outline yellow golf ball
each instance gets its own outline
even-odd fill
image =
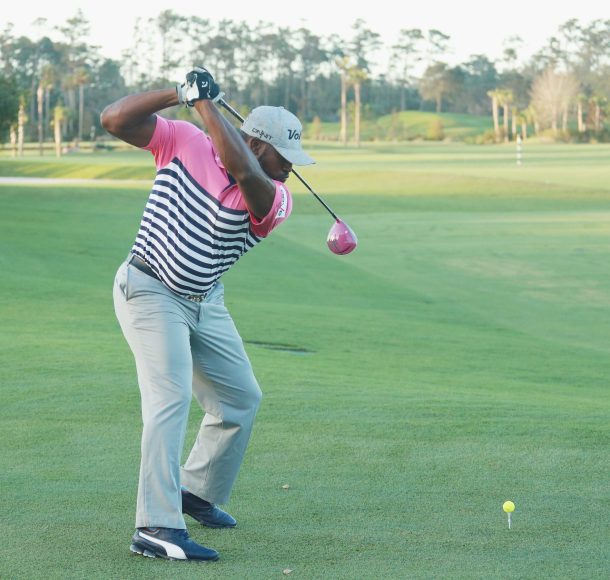
[[[515,504],[511,501],[505,501],[502,507],[504,512],[509,513],[513,512],[515,509]]]

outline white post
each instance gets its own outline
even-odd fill
[[[517,149],[516,157],[517,161],[516,162],[518,166],[521,166],[522,162],[522,139],[520,135],[517,135],[516,142],[516,151]]]

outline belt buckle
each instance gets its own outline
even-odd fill
[[[206,295],[190,295],[186,296],[186,299],[196,303],[200,303],[204,300],[205,296]]]

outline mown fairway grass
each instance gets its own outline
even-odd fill
[[[297,578],[609,578],[610,498],[609,477],[610,276],[610,148],[602,146],[529,146],[522,167],[515,166],[513,147],[379,146],[354,150],[313,147],[319,165],[302,172],[358,234],[361,246],[350,257],[333,256],[323,242],[332,221],[308,194],[297,194],[293,217],[225,277],[227,299],[265,393],[250,449],[229,507],[240,523],[235,531],[207,531],[189,522],[192,537],[221,551],[221,562],[203,565],[148,560],[130,555],[139,452],[139,398],[132,359],[112,313],[111,290],[114,272],[131,245],[147,194],[147,185],[0,185],[0,244],[1,284],[0,383],[1,507],[0,578],[279,578],[286,568]],[[152,165],[147,155],[128,153],[69,159],[47,166],[51,159],[0,162],[1,175],[32,175],[26,164],[47,167],[39,175],[64,175],[58,165],[81,165],[69,175],[146,179]],[[517,504],[509,532],[501,505],[508,498]],[[193,404],[189,440],[193,440],[202,412]],[[255,343],[306,350],[308,355],[273,349]]]

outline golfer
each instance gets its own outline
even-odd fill
[[[210,528],[231,528],[237,524],[233,517],[216,506],[227,502],[243,459],[262,394],[238,332],[224,304],[221,276],[244,254],[271,233],[291,213],[292,199],[285,183],[293,166],[314,163],[301,147],[302,126],[298,119],[284,108],[264,106],[254,109],[238,131],[220,112],[214,102],[222,95],[210,72],[199,67],[186,75],[187,81],[178,87],[127,96],[108,106],[101,115],[102,126],[111,134],[154,155],[157,172],[130,255],[119,268],[114,283],[115,313],[134,356],[141,395],[143,428],[135,531],[130,550],[143,556],[185,560],[217,560],[218,553],[191,540],[186,529],[183,513]],[[192,394],[206,413],[196,440],[184,466],[179,467]],[[157,114],[160,110],[180,104],[194,107],[206,127],[207,134],[188,121],[170,121]]]

